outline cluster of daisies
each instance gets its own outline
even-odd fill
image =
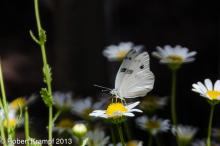
[[[189,145],[192,140],[198,129],[190,126],[186,126],[176,123],[172,121],[174,125],[172,127],[170,121],[166,119],[165,120],[152,115],[156,108],[166,106],[167,97],[163,98],[159,98],[150,96],[144,98],[144,101],[140,104],[140,108],[146,111],[147,116],[142,116],[137,118],[136,121],[137,125],[142,129],[147,130],[150,134],[154,136],[160,132],[165,132],[170,129],[176,137],[178,145]],[[170,46],[171,45],[167,45],[163,47],[157,47],[155,52],[152,53],[152,56],[158,58],[161,64],[166,64],[171,71],[175,71],[179,69],[183,64],[192,62],[195,60],[194,56],[198,53],[194,51],[189,51],[189,49],[178,45],[174,47]],[[192,91],[200,94],[201,96],[206,98],[208,102],[211,106],[210,120],[208,129],[208,133],[206,141],[199,141],[194,142],[193,145],[201,145],[202,142],[206,145],[209,146],[213,143],[217,145],[214,141],[212,142],[211,138],[211,134],[212,122],[214,106],[219,103],[220,95],[220,80],[218,80],[214,83],[209,79],[205,79],[204,82],[205,83],[199,82],[192,84]],[[138,109],[132,109],[141,102],[137,102],[131,105],[125,106],[114,105],[114,109],[112,109],[113,105],[111,105],[105,110],[97,110],[93,111],[90,115],[104,118],[110,118],[114,115],[123,117],[124,116],[135,116],[128,111],[133,111],[142,112]],[[109,46],[103,51],[103,55],[108,58],[109,61],[122,61],[126,55],[132,48],[139,47],[130,42],[122,42],[117,45],[113,45]],[[111,114],[114,112],[116,114]]]
[[[172,85],[172,91],[171,96],[160,97],[151,95],[147,95],[140,100],[131,103],[128,99],[124,100],[106,97],[102,98],[86,97],[76,97],[70,92],[65,93],[61,92],[53,92],[53,105],[56,109],[56,113],[54,119],[53,132],[57,134],[58,137],[65,136],[71,137],[74,141],[74,144],[83,145],[82,139],[84,139],[87,146],[124,146],[123,142],[118,139],[121,133],[117,133],[114,129],[115,125],[124,125],[122,132],[126,135],[125,142],[126,146],[141,146],[146,145],[150,146],[157,145],[161,145],[165,140],[165,144],[183,146],[220,146],[220,129],[212,129],[212,122],[214,115],[214,108],[220,101],[220,80],[215,81],[214,83],[209,79],[205,79],[203,83],[199,81],[199,82],[192,84],[192,91],[200,94],[200,96],[206,98],[211,107],[210,118],[207,129],[207,137],[201,140],[193,140],[196,134],[199,129],[192,126],[177,123],[175,109],[175,100],[171,105],[172,113],[171,119],[159,116],[167,106],[170,99],[175,99],[175,88]],[[172,72],[176,72],[185,63],[193,62],[195,59],[196,51],[189,51],[189,49],[178,45],[174,47],[167,45],[163,47],[157,47],[155,52],[151,55],[158,58],[161,64],[165,64]],[[21,126],[24,122],[22,114],[21,114],[24,107],[29,105],[36,100],[36,96],[32,96],[27,99],[25,98],[18,98],[9,103],[8,104],[8,118],[4,114],[4,109],[1,102],[0,111],[0,124],[6,128],[15,128]],[[112,45],[105,48],[102,54],[110,61],[122,61],[126,56],[128,52],[132,49],[142,48],[144,46],[136,46],[130,42],[123,42],[116,45]],[[131,134],[134,127],[129,124],[133,124],[148,133],[148,139],[137,140],[132,138]],[[161,134],[171,132],[175,137],[176,141],[171,143],[161,137]],[[133,117],[135,118],[134,122],[128,119]],[[101,117],[105,122],[100,121]]]

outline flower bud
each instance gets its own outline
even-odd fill
[[[82,137],[85,136],[86,132],[87,134],[87,128],[85,124],[79,123],[77,124],[75,124],[72,129],[74,135],[78,137]]]

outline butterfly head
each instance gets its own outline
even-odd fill
[[[118,98],[122,100],[123,100],[125,99],[121,97],[117,89],[113,89],[109,92],[114,96],[116,97],[114,98]]]

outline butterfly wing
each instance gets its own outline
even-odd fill
[[[131,62],[138,56],[143,49],[143,46],[137,46],[135,47],[128,52],[121,65],[116,76],[115,83],[115,89],[118,89],[119,88],[126,73],[126,69],[130,66]]]
[[[154,76],[152,72],[150,71],[149,62],[149,54],[146,52],[144,52],[140,54],[133,57],[129,64],[126,65],[128,66],[123,67],[123,65],[122,64],[122,68],[124,68],[123,77],[120,82],[121,82],[117,89],[120,97],[128,98],[132,98],[145,96],[148,92],[152,90],[154,85]]]

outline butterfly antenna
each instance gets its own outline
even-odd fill
[[[99,88],[106,89],[103,91],[111,91],[112,89],[102,86],[96,84],[92,85]]]

